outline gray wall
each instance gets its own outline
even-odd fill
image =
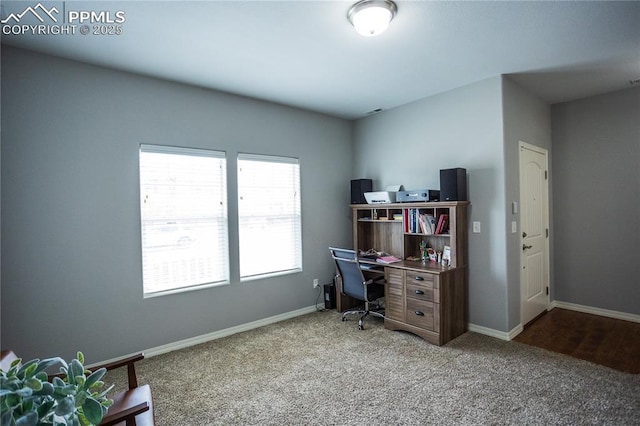
[[[383,189],[390,184],[403,184],[406,189],[439,189],[439,169],[462,167],[467,169],[469,198],[471,203],[469,218],[469,321],[473,324],[507,332],[507,270],[505,246],[506,234],[504,149],[503,144],[502,89],[502,77],[494,77],[356,121],[354,132],[354,176],[373,178],[375,189]],[[478,234],[471,233],[472,221],[481,221],[482,231]]]
[[[508,330],[512,330],[521,323],[521,312],[520,263],[521,245],[520,208],[517,214],[512,214],[512,201],[520,202],[519,167],[519,145],[520,141],[546,149],[549,153],[548,161],[551,168],[553,155],[551,149],[551,116],[549,105],[508,78],[503,77],[503,98],[505,169],[505,204],[506,220],[505,224],[506,240],[508,295]],[[550,224],[553,220],[551,208],[553,175],[549,173],[549,182]],[[518,225],[518,232],[511,233],[511,221],[516,221]],[[552,271],[553,259],[552,241],[550,241],[550,271]],[[553,294],[553,281],[550,286]]]
[[[310,287],[313,277],[329,283],[333,270],[325,249],[330,245],[351,245],[348,179],[367,177],[374,179],[375,190],[401,183],[408,189],[438,188],[440,168],[466,167],[471,204],[469,219],[469,320],[472,324],[507,332],[520,323],[519,236],[510,232],[512,202],[519,199],[517,147],[520,140],[550,150],[552,295],[555,300],[639,314],[640,192],[640,89],[632,89],[551,107],[506,77],[495,77],[350,123],[346,121],[283,106],[86,65],[2,46],[1,160],[1,344],[28,357],[58,355],[69,357],[80,348],[91,362],[166,344],[313,305],[318,293]],[[229,200],[232,285],[149,299],[142,298],[137,149],[141,142],[226,150],[229,161]],[[244,283],[238,283],[235,157],[238,151],[300,157],[303,194],[303,273]],[[482,222],[481,234],[470,233],[473,220]],[[616,217],[604,227],[605,217]]]
[[[350,168],[353,161],[350,122],[278,105],[86,65],[2,46],[2,155],[1,159],[2,245],[2,348],[12,348],[26,358],[59,355],[69,358],[81,349],[91,362],[162,345],[314,305],[318,292],[312,288],[312,279],[318,277],[321,283],[330,282],[333,270],[327,250],[328,245],[351,245],[351,227],[345,218],[348,213]],[[232,284],[224,286],[147,299],[142,298],[138,160],[138,148],[140,143],[174,145],[227,151]],[[236,165],[236,152],[297,156],[301,162],[304,272],[275,278],[238,283]]]
[[[553,200],[554,208],[555,300],[639,315],[640,313],[640,87],[624,90],[568,103],[553,105],[552,112],[554,159],[553,163],[554,191]]]

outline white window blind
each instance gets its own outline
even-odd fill
[[[224,152],[164,146],[140,145],[141,232],[144,294],[148,296],[186,290],[229,282],[228,227],[227,205],[226,156]]]
[[[252,279],[267,275],[302,271],[301,204],[300,197],[300,171],[298,159],[248,154],[238,154],[238,194],[240,265],[240,279]]]

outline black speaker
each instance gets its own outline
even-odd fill
[[[355,180],[351,180],[351,204],[366,204],[366,200],[364,196],[364,192],[372,192],[372,179],[357,179]]]
[[[444,169],[440,170],[440,201],[468,201],[467,194],[467,186],[466,169],[462,168],[455,168],[451,169]]]

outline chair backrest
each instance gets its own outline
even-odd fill
[[[358,261],[357,252],[353,250],[337,248],[329,248],[339,273],[342,278],[342,292],[350,296],[359,300],[366,301],[366,296],[364,282],[366,281],[364,277]]]

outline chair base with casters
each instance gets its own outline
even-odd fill
[[[361,315],[361,316],[358,322],[358,329],[363,331],[364,327],[364,321],[367,316],[373,316],[378,317],[384,319],[384,310],[379,304],[375,303],[366,302],[364,308],[359,310],[351,310],[343,312],[341,319],[342,321],[346,321],[348,315]],[[370,307],[371,304],[375,305]]]
[[[358,324],[358,329],[363,331],[365,318],[369,316],[374,316],[384,318],[384,310],[376,301],[384,296],[384,278],[374,279],[365,279],[355,250],[330,248],[331,255],[335,262],[338,273],[342,280],[342,293],[361,301],[365,304],[363,309],[351,310],[344,312],[341,317],[342,321],[346,321],[348,315],[361,315]]]

